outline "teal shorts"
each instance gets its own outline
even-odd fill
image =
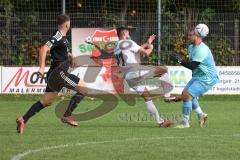
[[[188,83],[184,89],[185,90],[193,97],[196,98],[194,97],[198,97],[202,95],[208,91],[208,90],[212,88],[212,86],[207,86],[203,84],[199,81],[194,79],[191,79]]]

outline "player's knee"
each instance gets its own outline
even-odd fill
[[[145,102],[146,101],[151,101],[153,99],[151,97],[147,96],[143,96]]]
[[[163,67],[163,69],[164,73],[168,73],[168,68],[167,67]]]
[[[162,66],[158,68],[157,73],[160,75],[162,75],[168,72],[168,68],[163,66]]]
[[[187,93],[184,89],[182,92],[182,97],[185,97]]]
[[[188,91],[184,90],[182,93],[182,96],[183,100],[189,100],[190,95],[189,95]]]
[[[82,89],[78,92],[82,95],[85,96],[88,94],[88,90],[86,89]]]
[[[162,66],[159,68],[162,73],[167,73],[168,72],[168,68],[164,66]]]
[[[52,102],[47,102],[45,107],[51,106],[52,104]]]
[[[51,106],[52,102],[52,100],[45,99],[41,99],[40,101],[43,106],[46,107]]]
[[[151,101],[152,99],[152,97],[147,93],[143,93],[142,96],[143,97],[145,101]]]
[[[77,86],[76,89],[77,92],[85,96],[88,94],[88,89],[85,87]]]

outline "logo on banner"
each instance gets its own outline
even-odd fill
[[[25,72],[22,67],[20,68],[19,68],[15,74],[11,77],[6,86],[3,87],[3,93],[43,93],[46,86],[46,72],[43,77],[39,77],[37,73],[38,72],[31,72],[28,68]]]
[[[117,85],[119,86],[112,90],[112,92],[123,92],[124,87],[123,86],[123,81],[120,79],[111,75],[112,70],[115,69],[115,70],[118,68],[114,67],[116,68],[111,67],[112,64],[116,59],[112,57],[112,55],[116,45],[116,43],[118,40],[117,32],[116,29],[108,30],[109,31],[104,30],[100,30],[96,29],[89,40],[90,41],[101,48],[103,51],[104,49],[104,53],[111,55],[106,57],[105,56],[107,55],[102,55],[101,59],[102,67],[106,68],[105,69],[105,72],[100,74],[100,75],[104,82],[108,83],[109,84],[114,84],[112,83],[119,84]],[[99,49],[95,49],[91,51],[91,55],[94,57],[98,57],[102,54],[104,54],[99,51]],[[95,61],[95,63],[100,63],[97,61]]]
[[[117,33],[115,29],[107,31],[96,30],[92,36],[92,42],[99,46],[103,49],[110,52],[114,50],[115,46],[115,42],[119,41],[118,40],[118,38]],[[92,50],[92,56],[99,56],[102,54],[96,49],[94,50]]]
[[[170,82],[171,80],[172,84],[179,85],[186,85],[188,81],[186,75],[185,71],[183,70],[173,70],[175,71],[170,71]]]

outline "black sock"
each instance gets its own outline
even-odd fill
[[[64,112],[64,117],[68,117],[71,116],[72,113],[77,106],[84,97],[84,95],[80,93],[78,93],[74,95],[71,99],[67,109],[65,113]]]
[[[42,109],[45,107],[40,103],[42,102],[39,101],[37,102],[31,106],[31,108],[27,111],[23,117],[24,121],[24,123],[28,123],[27,122],[29,119],[30,118],[33,116]]]

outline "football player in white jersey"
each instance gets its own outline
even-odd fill
[[[174,102],[181,101],[181,98],[171,96],[170,91],[171,86],[169,82],[169,77],[167,68],[163,66],[145,66],[141,65],[141,55],[145,56],[149,56],[153,51],[153,47],[152,43],[156,36],[152,35],[148,38],[147,42],[140,46],[133,41],[130,37],[129,33],[129,29],[125,27],[121,27],[117,29],[117,33],[119,38],[119,41],[116,46],[114,54],[122,59],[123,63],[117,62],[123,65],[120,65],[124,79],[127,81],[128,85],[132,88],[140,95],[144,98],[146,106],[148,110],[154,118],[159,125],[159,126],[164,128],[173,125],[173,122],[164,121],[159,115],[159,113],[152,100],[152,98],[149,92],[145,86],[140,83],[147,79],[151,79],[155,77],[160,77],[161,81],[161,87],[163,88],[164,96],[164,100],[167,102],[176,101]],[[148,72],[143,74],[140,73],[144,70]],[[120,58],[117,59],[120,60]]]

